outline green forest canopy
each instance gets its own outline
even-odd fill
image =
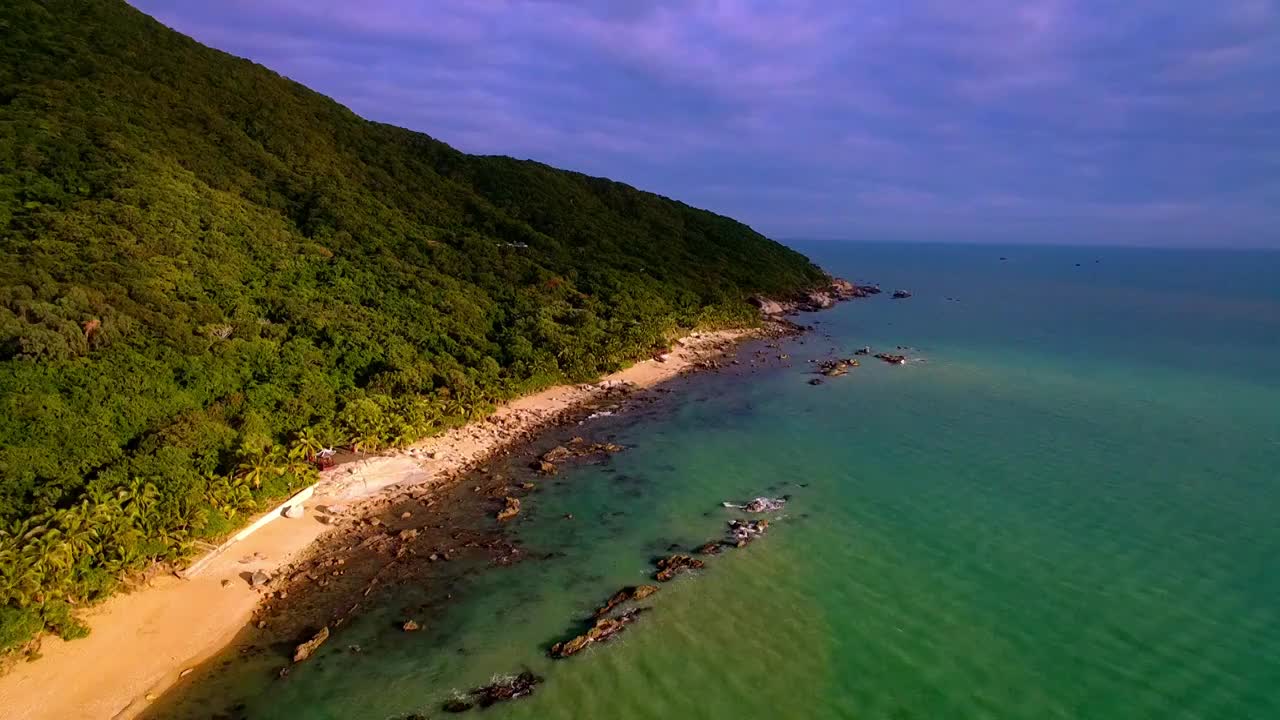
[[[193,540],[221,537],[264,503],[309,480],[308,456],[320,445],[341,444],[371,449],[404,444],[481,413],[496,401],[559,381],[591,379],[659,346],[682,328],[751,322],[749,294],[787,295],[825,281],[823,273],[801,255],[735,221],[621,184],[511,158],[469,156],[425,135],[361,119],[343,106],[253,63],[203,46],[116,0],[10,0],[0,12],[0,525],[0,648],[16,648],[43,627],[69,635],[78,631],[71,607],[109,593],[129,570],[186,553]]]

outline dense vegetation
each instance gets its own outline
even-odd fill
[[[254,64],[202,46],[115,0],[9,0],[0,13],[0,526],[0,648],[16,648],[44,627],[68,636],[79,631],[73,608],[108,594],[131,570],[189,552],[193,542],[222,537],[255,510],[308,481],[313,450],[334,444],[373,450],[405,443],[487,411],[492,402],[559,381],[588,379],[660,346],[683,327],[749,322],[748,293],[787,294],[823,278],[805,258],[728,219],[620,184],[510,158],[467,156],[425,135],[360,119],[344,107]]]

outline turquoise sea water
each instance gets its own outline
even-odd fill
[[[285,680],[242,682],[243,717],[364,719],[437,716],[449,694],[528,667],[547,679],[532,698],[482,711],[490,718],[884,718],[1089,718],[1280,718],[1280,253],[808,243],[800,248],[833,273],[916,293],[902,302],[883,295],[804,317],[817,331],[783,346],[789,361],[752,365],[754,346],[739,353],[744,365],[688,380],[652,407],[591,422],[574,432],[614,437],[630,448],[604,464],[569,468],[531,497],[509,531],[534,555],[558,554],[476,574],[452,588],[457,599],[412,635],[390,628],[418,588],[405,588],[340,633]],[[647,603],[654,609],[617,641],[553,662],[545,651],[619,586],[644,582],[652,559],[674,543],[691,548],[721,535],[730,514],[719,502],[771,493],[794,496],[765,539],[711,559],[708,570],[670,582]],[[810,360],[863,347],[910,346],[917,361],[898,368],[867,359],[848,376],[810,387]]]

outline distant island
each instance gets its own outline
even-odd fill
[[[791,298],[830,281],[809,259],[728,218],[611,181],[509,158],[470,156],[426,135],[362,119],[339,104],[251,62],[203,46],[116,0],[17,0],[6,8],[0,45],[0,294],[0,653],[21,652],[43,630],[71,638],[84,631],[75,610],[106,596],[144,566],[181,560],[225,537],[272,502],[313,481],[320,450],[339,446],[367,452],[398,447],[486,415],[496,403],[561,383],[591,380],[653,353],[691,330],[749,326],[760,321],[751,297]]]

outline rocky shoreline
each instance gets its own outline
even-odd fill
[[[322,642],[334,643],[342,627],[404,584],[430,578],[434,587],[447,588],[466,575],[527,560],[527,550],[509,539],[502,526],[520,515],[522,500],[539,491],[537,477],[525,481],[492,469],[506,458],[525,454],[551,429],[578,424],[595,415],[618,412],[656,400],[658,392],[643,392],[625,383],[597,383],[590,402],[577,403],[530,426],[526,424],[515,437],[429,484],[400,486],[351,503],[318,504],[311,514],[331,528],[299,559],[280,568],[257,587],[262,599],[254,614],[249,631],[236,641],[234,653],[286,677],[295,661],[304,663]],[[777,348],[776,340],[811,330],[786,318],[786,314],[824,309],[838,302],[877,293],[880,289],[833,280],[832,286],[783,303],[780,309],[763,305],[764,328],[751,337],[765,339],[768,347]],[[597,462],[625,449],[609,440],[578,437],[536,454],[526,469],[544,477],[555,474],[563,463]],[[640,588],[630,588],[628,597],[611,599],[582,634],[557,646],[562,657],[620,633],[643,613],[639,607],[617,616],[609,614],[614,608],[650,594]],[[731,526],[726,540],[708,543],[693,552],[705,555],[718,553],[722,547],[741,547],[765,531],[767,521],[742,521]],[[444,590],[423,603],[404,608],[399,623],[405,632],[416,631],[453,598]],[[737,347],[737,341],[725,341],[689,364],[681,374],[739,363],[726,357]],[[655,577],[662,583],[678,574],[703,567],[704,561],[687,554],[662,559]],[[206,667],[190,680],[198,684],[228,666],[225,660],[220,667]],[[474,699],[454,698],[454,712],[479,703]],[[475,698],[496,697],[483,688],[476,688]],[[511,697],[522,697],[532,692],[535,682]],[[362,649],[352,646],[346,652],[359,653]]]

